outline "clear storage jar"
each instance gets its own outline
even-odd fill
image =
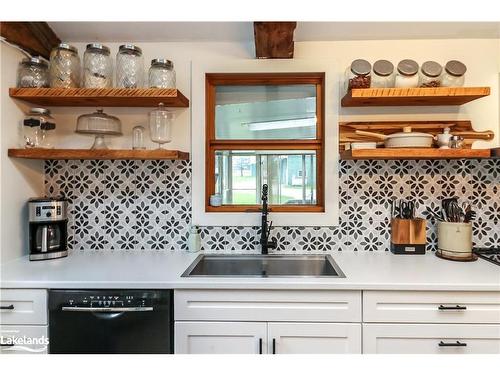
[[[39,57],[32,57],[30,58],[25,58],[19,63],[17,71],[17,88],[38,88],[49,87],[49,68],[48,63]]]
[[[441,80],[442,66],[438,63],[434,61],[427,61],[422,64],[420,71],[419,78],[419,87],[437,87],[441,86]]]
[[[136,88],[143,87],[144,77],[144,62],[141,48],[131,44],[120,45],[116,60],[116,86],[122,88]]]
[[[56,126],[55,123],[51,122],[46,122],[40,125],[40,127],[41,133],[39,141],[39,147],[42,148],[49,149],[54,148],[55,138],[55,130]]]
[[[80,79],[81,73],[80,58],[76,48],[66,43],[62,43],[52,49],[50,56],[50,65],[49,69],[50,87],[61,88],[76,88],[80,86]]]
[[[345,86],[346,90],[362,88],[369,88],[371,84],[371,64],[367,61],[363,59],[355,59],[346,70],[345,76]]]
[[[105,88],[112,87],[112,61],[110,55],[110,50],[108,47],[98,43],[87,44],[83,59],[83,86],[86,88]]]
[[[465,79],[465,74],[467,69],[465,65],[461,62],[456,60],[451,60],[446,63],[442,77],[441,85],[447,87],[460,87],[464,85]]]
[[[395,79],[395,87],[402,88],[413,88],[418,87],[419,81],[418,71],[419,69],[418,63],[413,60],[409,59],[404,59],[398,63],[397,67],[397,71]]]
[[[390,61],[386,60],[379,60],[374,63],[372,72],[371,77],[371,87],[376,88],[390,88],[394,87],[395,81],[394,69],[394,65]]]
[[[30,112],[26,115],[23,121],[23,143],[25,148],[35,148],[42,147],[42,129],[47,130],[51,128],[50,130],[55,129],[55,122],[48,109],[40,108],[31,108]]]
[[[149,87],[154,88],[176,88],[176,71],[175,73],[173,62],[169,60],[165,59],[155,59],[151,61],[151,66],[149,69]]]

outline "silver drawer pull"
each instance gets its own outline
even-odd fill
[[[462,306],[457,304],[458,305],[453,306],[449,306],[439,305],[438,310],[466,310],[467,308],[466,306]]]
[[[100,308],[90,307],[79,307],[63,306],[61,311],[80,312],[138,312],[153,311],[153,307],[104,307]]]
[[[441,347],[465,347],[468,345],[465,343],[463,343],[457,340],[456,342],[448,343],[446,343],[442,341],[439,342],[438,346]]]

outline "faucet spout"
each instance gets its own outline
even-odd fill
[[[261,252],[263,255],[267,255],[269,249],[273,249],[277,247],[277,243],[275,238],[269,238],[272,227],[272,221],[270,224],[268,221],[268,185],[263,183],[262,190],[262,194],[261,225],[261,236],[260,240],[261,248]]]

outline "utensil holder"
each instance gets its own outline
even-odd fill
[[[472,223],[465,223],[443,222],[439,221],[438,224],[438,252],[441,257],[452,260],[470,259],[472,256]]]
[[[391,221],[391,252],[395,254],[425,254],[426,244],[426,220],[421,218],[407,219],[393,218]]]

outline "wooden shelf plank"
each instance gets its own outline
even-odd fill
[[[399,148],[379,148],[375,149],[365,149],[345,150],[340,153],[340,159],[345,160],[413,160],[436,159],[476,159],[489,158],[491,157],[491,153],[490,149],[449,149],[427,148],[417,148],[413,149]]]
[[[9,95],[13,98],[20,99],[35,104],[43,106],[67,106],[84,107],[88,106],[97,107],[156,107],[160,102],[169,107],[189,107],[189,101],[178,89],[166,89],[144,88],[133,89],[117,88],[104,88],[100,89],[84,88],[9,88]]]
[[[461,105],[469,102],[490,95],[490,87],[437,87],[435,88],[383,88],[355,89],[348,91],[341,101],[342,107],[384,106],[431,106],[454,105]]]
[[[18,158],[48,160],[189,160],[189,153],[176,150],[166,150],[162,149],[148,150],[114,150],[110,149],[104,150],[78,149],[8,149],[8,156]]]

